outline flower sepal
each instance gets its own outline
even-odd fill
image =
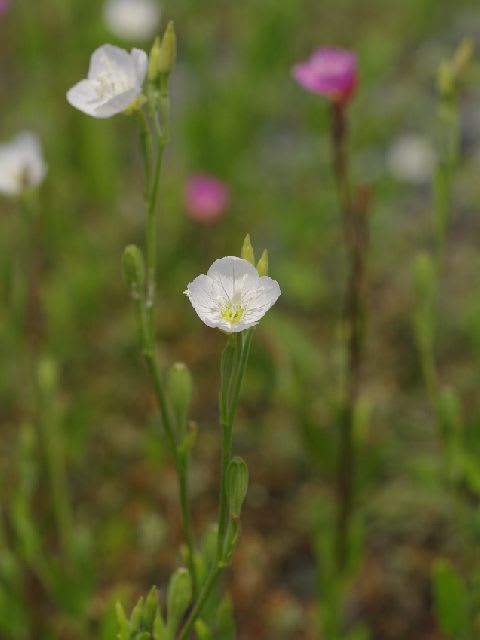
[[[123,112],[123,115],[128,116],[134,115],[136,112],[140,111],[147,101],[147,97],[142,93],[133,101],[128,106]]]

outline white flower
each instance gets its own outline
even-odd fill
[[[267,276],[260,277],[255,267],[245,259],[229,256],[215,261],[205,275],[201,275],[189,284],[185,292],[199,317],[207,326],[221,329],[227,332],[239,332],[256,325],[277,300],[281,293],[278,283]]]
[[[160,19],[160,10],[158,2],[154,0],[108,0],[104,7],[104,19],[107,27],[112,33],[120,38],[127,40],[143,40],[152,37],[156,32]]]
[[[416,184],[421,184],[431,180],[436,160],[436,154],[429,140],[421,135],[408,134],[401,137],[394,142],[388,152],[387,162],[391,173],[395,178],[401,181]]]
[[[107,118],[123,111],[140,95],[147,70],[148,62],[147,54],[143,50],[132,49],[131,53],[110,44],[105,44],[97,49],[92,55],[87,79],[82,80],[67,92],[67,99],[73,106],[87,114],[97,118]]]
[[[47,166],[44,160],[39,139],[35,134],[27,131],[19,134],[11,142],[0,145],[0,193],[12,196],[20,194],[26,189],[36,186],[42,182],[47,172]]]

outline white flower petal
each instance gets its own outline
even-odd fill
[[[213,302],[212,293],[213,284],[211,278],[205,275],[199,275],[193,282],[189,284],[185,292],[198,315],[207,326],[214,327],[218,326],[219,307]]]
[[[252,297],[252,301],[248,306],[244,317],[245,321],[257,323],[265,314],[275,303],[281,294],[279,283],[267,276],[260,277],[260,286]]]
[[[105,74],[109,76],[114,76],[124,74],[126,70],[131,65],[131,58],[129,53],[125,50],[119,47],[109,44],[104,44],[95,50],[91,56],[87,79],[94,79],[101,74]]]
[[[137,84],[137,86],[142,86],[147,73],[148,65],[148,56],[144,50],[134,48],[131,52],[131,58],[134,66]]]
[[[233,256],[229,256],[216,260],[206,274],[215,281],[223,294],[228,297],[232,297],[239,286],[243,286],[248,282],[256,282],[259,277],[256,268],[246,260]]]
[[[140,92],[138,89],[135,88],[118,95],[112,98],[106,102],[95,107],[93,115],[98,118],[108,118],[125,110],[133,102]]]
[[[88,115],[95,116],[95,110],[97,106],[94,89],[90,80],[84,79],[79,82],[70,89],[66,94],[67,100],[71,105]]]

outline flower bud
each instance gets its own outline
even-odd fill
[[[230,462],[227,469],[227,492],[231,516],[234,518],[238,518],[240,516],[241,508],[247,493],[248,485],[248,468],[244,460],[239,457],[234,457]]]
[[[134,608],[130,617],[130,626],[133,631],[140,631],[142,626],[143,615],[144,609],[144,599],[142,595],[138,601]]]
[[[169,582],[167,598],[167,626],[170,637],[174,637],[176,631],[182,618],[188,607],[191,601],[192,595],[192,588],[191,577],[188,571],[184,568],[180,568],[174,573]]]
[[[245,237],[241,251],[241,257],[249,262],[254,265],[255,261],[254,251],[251,242],[250,236],[248,233]]]
[[[140,249],[134,245],[128,245],[124,251],[122,258],[122,265],[124,278],[126,283],[133,298],[139,298],[144,288],[145,282],[145,269],[143,255]]]
[[[193,389],[192,376],[187,366],[184,363],[178,362],[173,364],[169,372],[167,381],[168,393],[178,424],[184,426],[192,398]]]
[[[159,607],[158,606],[153,626],[153,640],[169,640],[169,636]]]
[[[158,599],[157,590],[155,586],[153,586],[150,591],[146,599],[143,614],[143,625],[146,629],[150,630],[153,626],[159,604]]]
[[[260,276],[268,276],[268,270],[269,264],[268,253],[267,249],[265,249],[262,254],[257,264],[257,270]]]
[[[177,46],[175,30],[173,21],[170,21],[168,24],[161,42],[157,48],[155,48],[155,42],[152,49],[153,57],[151,55],[148,74],[149,80],[153,81],[157,79],[159,75],[164,75],[168,76],[171,72],[175,64],[177,52]]]
[[[158,68],[159,61],[161,49],[161,40],[159,36],[156,36],[150,52],[148,70],[148,81],[155,81],[159,73]]]
[[[146,102],[147,98],[144,94],[140,94],[124,109],[123,114],[127,116],[130,116],[141,109]]]
[[[117,622],[119,628],[118,639],[121,640],[129,640],[130,636],[129,624],[127,616],[121,603],[117,601],[115,605],[115,610]]]

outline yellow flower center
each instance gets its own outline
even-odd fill
[[[232,324],[236,324],[241,321],[245,311],[241,306],[231,303],[227,306],[225,306],[221,312],[221,318]]]

